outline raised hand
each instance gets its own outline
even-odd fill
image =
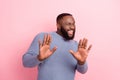
[[[84,64],[87,58],[89,52],[92,46],[93,45],[89,45],[88,49],[87,47],[87,43],[88,41],[85,37],[84,39],[79,41],[79,43],[77,52],[75,52],[72,50],[70,50],[70,52],[73,56],[78,62],[78,63],[82,65],[83,64]]]
[[[45,34],[44,39],[42,44],[39,40],[39,55],[36,57],[41,61],[47,58],[53,54],[56,50],[58,48],[54,47],[51,51],[50,49],[51,37],[49,34]]]

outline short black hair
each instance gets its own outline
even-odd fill
[[[72,14],[68,13],[62,13],[58,15],[56,19],[56,22],[59,23],[61,19],[65,16],[72,16]]]

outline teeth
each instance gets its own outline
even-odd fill
[[[73,30],[69,30],[68,33],[68,34],[72,35],[73,34]]]

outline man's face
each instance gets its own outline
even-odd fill
[[[60,30],[62,34],[62,35],[66,40],[70,40],[74,38],[75,32],[75,21],[73,17],[71,16],[67,16],[63,17],[63,19],[61,21],[60,26]]]

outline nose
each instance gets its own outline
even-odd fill
[[[70,27],[70,29],[75,29],[75,25],[73,23]]]

